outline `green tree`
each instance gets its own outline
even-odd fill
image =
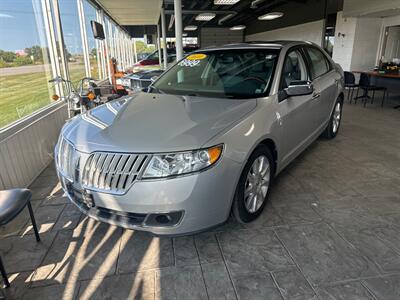
[[[17,66],[21,66],[25,65],[32,64],[32,61],[30,57],[28,56],[17,56],[14,61],[14,64]]]
[[[138,40],[135,41],[136,47],[137,54],[138,53],[147,53],[152,52],[156,49],[155,48],[152,44],[152,46],[145,45],[147,44],[142,41]]]
[[[34,61],[37,62],[42,62],[43,64],[43,50],[40,46],[36,45],[33,46],[29,48],[25,48],[25,52],[29,57],[33,57]]]
[[[6,62],[13,62],[16,57],[17,57],[15,53],[10,51],[8,51],[0,50],[0,59],[1,59]]]

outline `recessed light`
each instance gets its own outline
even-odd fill
[[[193,31],[197,30],[197,26],[193,25],[189,25],[189,26],[184,27],[184,31]]]
[[[233,5],[239,2],[241,0],[214,0],[214,5]]]
[[[230,30],[243,30],[247,27],[244,25],[236,25],[232,27],[231,26]]]
[[[186,33],[182,33],[183,38],[184,37],[187,37],[189,35]]]
[[[215,18],[216,14],[214,13],[202,13],[198,15],[195,18],[195,20],[200,21],[209,21],[214,18]]]
[[[282,17],[284,14],[281,12],[270,12],[272,13],[268,13],[258,17],[259,20],[271,20]]]

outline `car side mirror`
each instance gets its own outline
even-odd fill
[[[288,87],[284,89],[285,92],[288,97],[295,96],[308,95],[312,93],[314,89],[312,83],[309,81],[292,81]]]

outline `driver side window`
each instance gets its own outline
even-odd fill
[[[308,78],[305,63],[301,54],[299,50],[297,49],[289,52],[286,56],[283,67],[281,76],[280,89],[281,90],[288,87],[293,81],[301,81],[308,80]]]

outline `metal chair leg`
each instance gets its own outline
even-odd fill
[[[1,257],[0,258],[0,272],[2,276],[4,279],[5,286],[8,287],[10,286],[10,284],[8,280],[7,274],[4,267]]]
[[[375,95],[375,90],[373,90],[373,92],[371,100],[371,104],[373,104]]]
[[[40,238],[36,223],[34,216],[33,210],[31,205],[30,200],[27,205],[28,207],[29,212],[32,224],[36,238],[37,242],[40,242]]]
[[[355,88],[353,87],[351,90],[350,103],[352,102]]]
[[[355,104],[357,104],[358,95],[359,91],[359,88],[358,88],[356,93],[356,97],[354,99]]]
[[[366,91],[366,93],[363,98],[364,102],[364,106],[365,108],[368,100],[368,91]]]

